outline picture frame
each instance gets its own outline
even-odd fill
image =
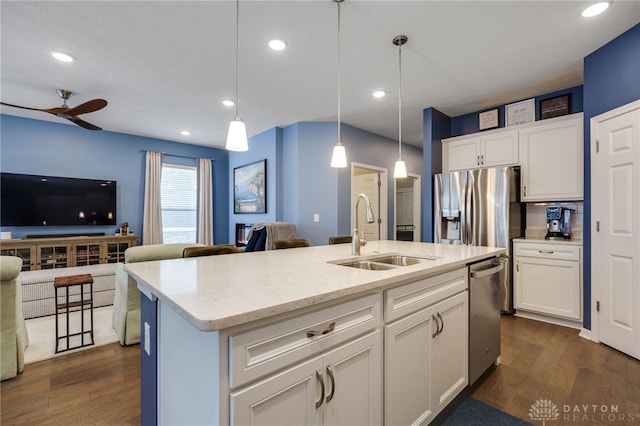
[[[507,127],[523,124],[535,121],[535,98],[530,99],[510,104],[505,106],[505,121]]]
[[[571,99],[570,94],[566,94],[542,100],[539,101],[540,111],[540,119],[542,120],[569,114],[571,109]]]
[[[266,170],[267,160],[266,159],[234,168],[234,214],[262,214],[267,213],[267,179]]]
[[[499,126],[499,118],[498,109],[496,108],[491,110],[479,113],[479,130],[483,130],[495,128]]]

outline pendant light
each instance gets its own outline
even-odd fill
[[[234,120],[230,122],[226,143],[226,149],[232,151],[248,151],[248,143],[245,123],[241,119],[238,112],[239,108],[239,0],[236,0],[236,77],[235,75],[236,85],[235,89],[236,93],[235,106],[236,112]]]
[[[333,149],[333,152],[331,162],[331,167],[336,168],[343,168],[347,167],[346,151],[344,146],[341,141],[341,71],[340,48],[340,3],[345,0],[332,0],[337,4],[338,14],[338,55],[338,112],[337,129],[338,127],[337,136],[337,142]]]
[[[398,46],[399,68],[399,107],[398,111],[399,121],[399,132],[398,141],[399,157],[395,164],[394,173],[394,178],[406,178],[407,176],[406,164],[402,159],[401,149],[402,141],[402,103],[401,99],[402,95],[402,66],[401,51],[402,47],[408,40],[407,36],[403,35],[398,35],[393,40],[394,45]]]

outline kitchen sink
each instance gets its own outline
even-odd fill
[[[427,256],[423,257],[400,254],[386,254],[362,259],[352,259],[340,261],[332,261],[328,263],[334,263],[334,264],[368,270],[389,270],[404,266],[410,266],[437,259],[437,257],[431,257]]]
[[[416,257],[404,255],[391,255],[389,256],[379,257],[370,259],[371,262],[375,262],[393,265],[400,266],[408,266],[417,264],[423,262],[427,260],[432,260],[434,259]]]
[[[346,266],[369,270],[385,270],[394,269],[396,266],[390,264],[380,263],[375,262],[367,260],[359,260],[361,261],[356,261],[344,263],[341,263],[341,265]]]

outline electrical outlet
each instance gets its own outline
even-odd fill
[[[320,216],[317,212],[315,215],[314,213],[314,219],[313,217],[314,222],[319,222],[320,220]]]
[[[150,326],[146,321],[144,324],[144,349],[148,356],[151,356],[150,343]]]

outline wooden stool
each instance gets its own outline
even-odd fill
[[[55,311],[56,319],[56,348],[55,353],[63,352],[85,346],[89,346],[94,344],[93,333],[93,281],[91,274],[76,275],[57,277],[54,279],[55,299],[56,307]],[[71,308],[80,307],[81,323],[80,333],[70,333],[69,315]],[[60,311],[66,315],[66,334],[60,336],[58,319]],[[79,300],[70,301],[70,287],[79,286],[80,289]],[[84,312],[87,305],[90,312],[90,325],[88,330],[85,330]],[[80,336],[80,345],[70,347],[70,339],[72,336]],[[63,288],[65,289],[65,299],[64,303],[59,303],[59,296],[58,291]],[[86,284],[90,285],[89,298],[85,300],[83,291]],[[59,349],[59,344],[61,339],[66,339],[66,349]],[[85,334],[89,333],[89,342],[85,344]]]

